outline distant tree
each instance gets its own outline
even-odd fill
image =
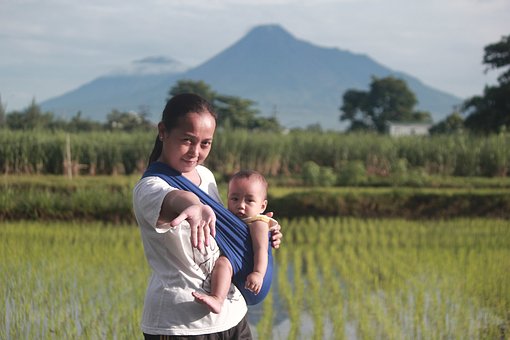
[[[510,35],[506,36],[503,36],[499,42],[493,43],[488,45],[484,48],[484,52],[483,62],[487,67],[486,72],[490,69],[494,69],[503,68],[507,67],[508,69],[501,74],[498,78],[499,84],[506,84],[510,82]]]
[[[68,124],[67,122],[66,130],[70,132],[89,131],[98,131],[103,129],[102,124],[96,121],[94,121],[82,117],[82,112],[78,111],[75,116],[73,116],[69,122]]]
[[[410,121],[419,122],[432,122],[432,118],[430,113],[426,111],[415,111],[411,113],[410,117]]]
[[[280,124],[276,117],[255,117],[252,122],[249,129],[258,130],[269,132],[281,132],[283,129]]]
[[[313,132],[318,133],[322,133],[323,131],[322,127],[320,123],[313,123],[315,124],[310,124],[306,126],[305,131]]]
[[[248,130],[262,129],[268,131],[280,131],[281,127],[278,121],[275,117],[268,118],[264,117],[258,117],[260,111],[254,107],[256,103],[251,100],[242,98],[235,96],[219,94],[212,89],[208,84],[202,81],[184,80],[179,80],[177,84],[170,89],[168,99],[175,95],[182,93],[193,93],[198,94],[212,103],[218,116],[218,127],[227,128],[250,129]]]
[[[152,123],[147,120],[144,116],[135,112],[122,112],[114,109],[107,115],[107,119],[106,128],[110,130],[132,131],[136,130],[147,129],[152,129]]]
[[[9,129],[16,130],[23,130],[26,126],[26,119],[24,113],[23,113],[19,111],[15,111],[8,113],[6,116],[6,125]]]
[[[41,108],[36,102],[34,98],[31,103],[25,110],[21,111],[14,111],[6,115],[6,124],[8,128],[12,129],[23,130],[44,129],[49,127],[53,121],[53,113],[49,112],[42,112]]]
[[[458,111],[455,111],[443,120],[436,124],[432,126],[429,130],[429,134],[448,134],[459,133],[463,132],[464,128],[464,119]]]
[[[0,128],[4,127],[6,123],[6,109],[5,105],[2,101],[0,95]]]
[[[216,111],[218,115],[218,126],[229,128],[232,127],[243,127],[250,128],[255,118],[259,111],[253,107],[254,102],[248,99],[243,99],[238,97],[232,96],[219,95],[215,99],[214,103]]]
[[[138,113],[145,121],[149,121],[151,116],[150,107],[147,105],[140,105],[138,109]]]
[[[203,81],[197,81],[186,79],[184,80],[179,80],[176,85],[175,85],[170,89],[169,94],[168,101],[172,97],[178,94],[187,93],[193,93],[199,95],[207,100],[212,103],[216,98],[217,95],[208,84]]]
[[[349,131],[358,130],[373,130],[381,133],[386,131],[386,123],[389,121],[398,121],[402,122],[409,121],[430,122],[431,118],[430,113],[421,111],[414,111],[414,107],[417,103],[416,95],[407,87],[406,81],[390,76],[383,78],[372,77],[369,91],[364,91],[353,89],[346,91],[343,96],[343,103],[340,109],[342,113],[339,120],[352,122]]]
[[[483,95],[471,97],[464,102],[462,111],[467,114],[465,121],[465,126],[469,129],[476,132],[488,133],[510,128],[510,67],[510,35],[502,37],[499,42],[487,45],[484,50],[484,54],[483,63],[487,65],[486,72],[490,69],[509,68],[498,77],[498,86],[485,86]]]

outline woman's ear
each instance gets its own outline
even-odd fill
[[[166,130],[163,122],[159,122],[158,125],[158,138],[162,141],[164,139],[164,135]]]

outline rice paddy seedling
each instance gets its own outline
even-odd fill
[[[303,289],[306,297],[300,308],[302,314],[317,315],[314,325],[319,328],[324,315],[338,315],[339,323],[333,323],[334,334],[340,338],[348,332],[356,338],[426,339],[447,338],[508,338],[510,326],[509,309],[510,290],[510,224],[505,220],[475,219],[457,219],[441,221],[367,220],[331,218],[318,220],[320,225],[311,223],[310,219],[292,220],[284,224],[287,237],[293,241],[283,245],[288,258],[300,256],[306,265],[302,267],[302,276],[306,278]],[[327,295],[328,302],[317,296],[315,282],[320,282],[321,295]],[[294,233],[303,233],[301,226],[307,226],[304,238]],[[291,317],[288,305],[290,322],[300,322],[296,316]],[[330,237],[316,237],[323,232]],[[289,338],[295,339],[295,333],[289,333]],[[318,264],[314,267],[308,265],[314,261]],[[324,314],[318,313],[319,307]],[[314,334],[321,334],[315,329]]]
[[[509,337],[510,323],[510,227],[508,220],[486,219],[456,219],[440,221],[366,220],[351,218],[308,218],[281,221],[285,235],[281,249],[275,251],[277,278],[270,295],[261,307],[262,313],[255,326],[260,338],[276,338],[299,339],[303,337],[325,338],[436,339],[440,338],[505,339]],[[0,300],[4,307],[0,312],[0,339],[36,338],[40,339],[63,338],[108,339],[123,338],[139,338],[141,334],[139,327],[149,269],[145,262],[138,229],[131,225],[117,226],[99,223],[45,222],[3,222],[0,226],[0,279]],[[288,327],[284,333],[279,329],[281,320],[287,320]],[[312,320],[311,329],[303,329],[303,320]]]

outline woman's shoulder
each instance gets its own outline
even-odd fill
[[[134,197],[143,197],[147,195],[151,195],[157,192],[166,192],[177,189],[170,186],[166,181],[161,178],[157,176],[146,176],[148,177],[141,178],[135,185],[133,189],[133,193]]]
[[[167,185],[168,187],[168,183],[161,178],[157,176],[148,176],[140,179],[135,185],[135,190],[138,189],[145,187],[151,187],[158,186],[158,187]]]

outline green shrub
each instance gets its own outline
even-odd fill
[[[356,186],[361,185],[367,181],[367,175],[365,167],[362,161],[351,161],[346,164],[341,170],[338,176],[337,184],[345,186]]]
[[[329,167],[321,167],[320,170],[320,181],[319,185],[322,186],[327,186],[325,187],[333,186],[336,184],[337,180],[337,176],[334,171],[333,168]]]
[[[302,175],[303,183],[308,186],[320,186],[321,169],[319,165],[312,161],[308,161],[303,164],[302,173]]]

